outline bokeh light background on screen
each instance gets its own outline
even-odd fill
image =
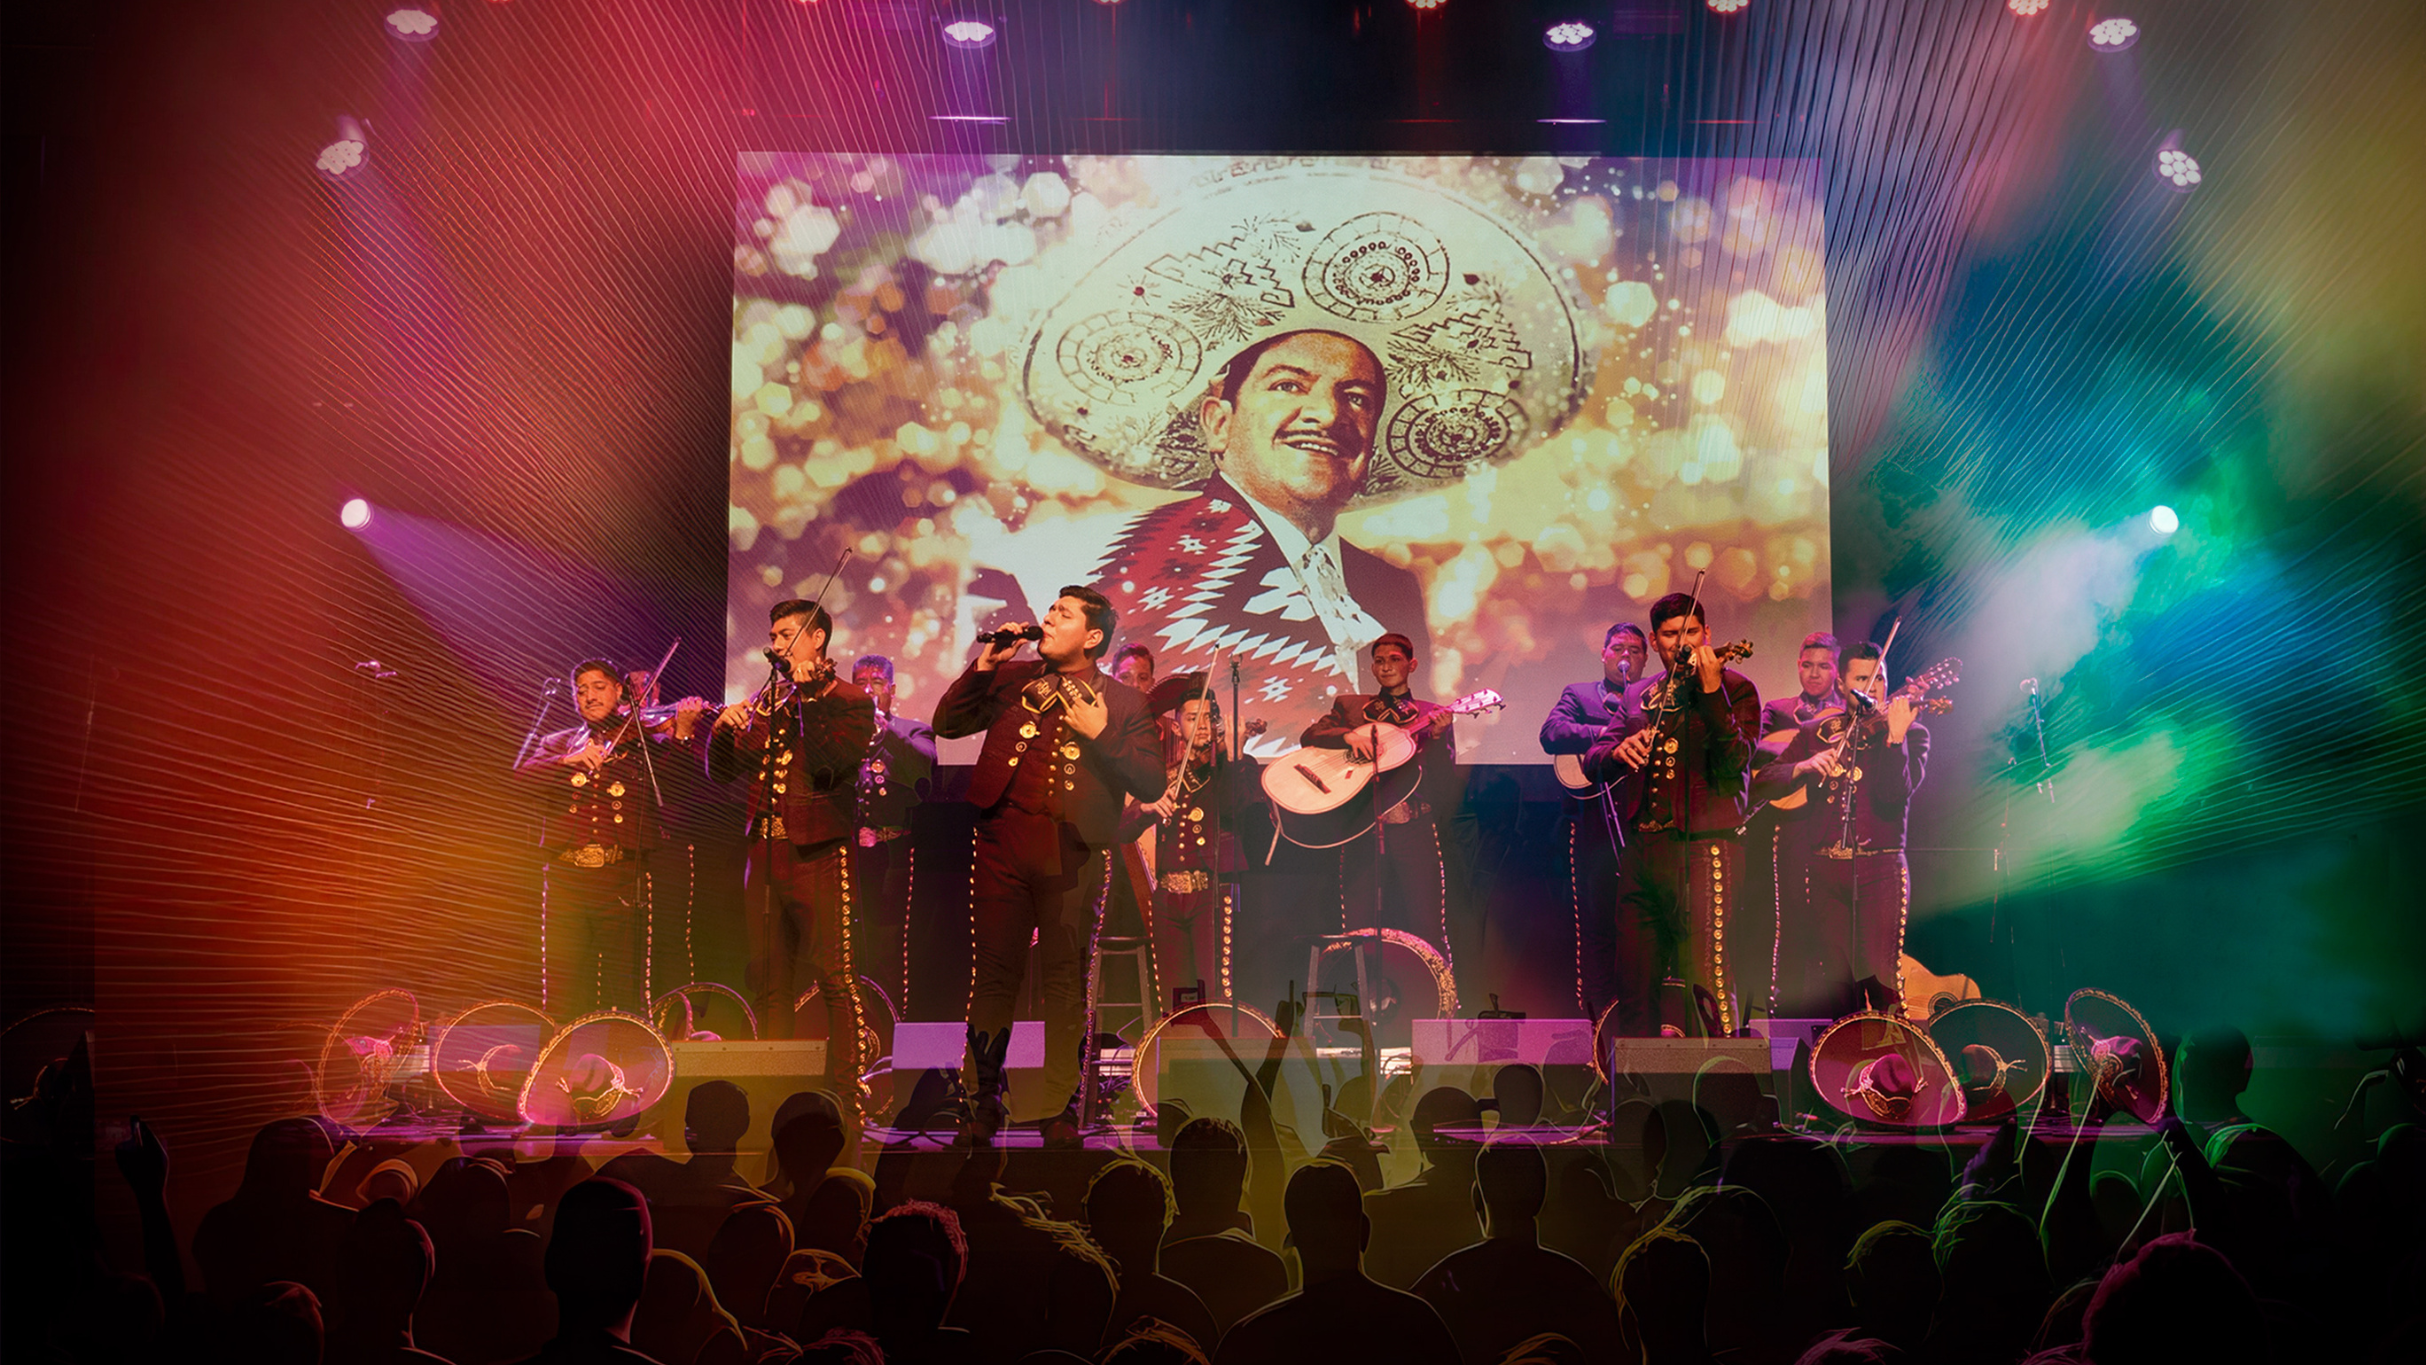
[[[970,656],[974,632],[1006,605],[982,590],[1016,582],[1012,616],[1040,615],[1062,583],[1086,582],[1119,528],[1137,513],[1190,495],[1122,480],[1055,439],[1021,401],[1018,358],[1035,321],[1096,258],[1103,224],[1175,205],[1234,163],[1221,159],[1141,156],[1045,158],[743,153],[736,178],[727,697],[740,698],[762,682],[766,609],[779,599],[814,596],[846,548],[855,555],[824,600],[837,616],[837,656],[879,653],[896,659],[903,710],[923,715]],[[1534,731],[1564,683],[1596,677],[1603,633],[1703,571],[1714,629],[1772,645],[1748,669],[1766,695],[1791,686],[1792,641],[1830,621],[1824,226],[1811,162],[1531,157],[1390,158],[1362,164],[1436,183],[1512,224],[1564,281],[1596,364],[1580,409],[1567,425],[1503,463],[1470,468],[1463,480],[1345,513],[1342,538],[1417,574],[1434,642],[1418,692],[1443,699],[1491,686],[1509,698],[1507,712],[1459,727],[1467,762],[1544,762]],[[974,740],[945,745],[945,760],[968,761]],[[1241,669],[1251,693],[1259,661],[1248,655]]]

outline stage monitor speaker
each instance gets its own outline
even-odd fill
[[[1721,1039],[1663,1038],[1613,1038],[1605,1041],[1608,1102],[1683,1100],[1712,1111],[1725,1128],[1750,1116],[1734,1112],[1775,1094],[1770,1041],[1763,1038]]]
[[[783,1102],[796,1092],[821,1088],[826,1064],[826,1042],[822,1039],[787,1040],[682,1041],[670,1044],[675,1060],[675,1080],[663,1100],[643,1119],[641,1131],[658,1136],[669,1156],[687,1154],[683,1122],[689,1094],[697,1085],[714,1080],[730,1081],[741,1088],[749,1099],[750,1123],[738,1147],[744,1157],[738,1168],[746,1179],[761,1175],[756,1158],[771,1150],[771,1119]]]

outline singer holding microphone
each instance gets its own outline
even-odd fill
[[[750,700],[721,709],[708,742],[708,775],[722,783],[748,777],[744,902],[749,931],[748,979],[762,1037],[788,1038],[794,1035],[794,1001],[812,983],[825,1013],[828,1087],[850,1117],[861,1102],[860,1011],[850,947],[852,896],[850,849],[856,834],[857,775],[875,732],[875,707],[867,693],[838,676],[827,654],[833,624],[828,613],[813,601],[779,601],[770,611],[769,682]]]
[[[984,636],[982,651],[939,700],[932,723],[939,738],[985,735],[967,797],[978,808],[972,884],[973,976],[968,1015],[971,1102],[962,1128],[965,1141],[988,1144],[1008,1117],[1002,1061],[1033,934],[1046,1033],[1045,1090],[1032,1110],[1048,1114],[1044,1136],[1049,1145],[1073,1145],[1079,1138],[1076,1095],[1083,1059],[1088,960],[1108,849],[1116,842],[1123,795],[1155,801],[1166,787],[1160,733],[1145,696],[1106,677],[1097,666],[1117,626],[1117,615],[1104,596],[1085,586],[1063,587],[1042,622]],[[1026,640],[1037,642],[1037,660],[1015,658]]]
[[[1625,838],[1617,805],[1603,793],[1570,791],[1563,803],[1571,855],[1571,903],[1575,927],[1577,1001],[1586,1019],[1596,1020],[1616,997],[1616,916],[1618,854]],[[1649,646],[1642,628],[1622,621],[1607,629],[1601,656],[1604,674],[1592,682],[1567,685],[1542,725],[1539,740],[1545,754],[1583,756],[1607,726],[1626,687],[1640,677]]]

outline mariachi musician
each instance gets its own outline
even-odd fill
[[[1708,643],[1705,608],[1695,595],[1672,593],[1652,604],[1651,637],[1664,667],[1626,689],[1608,726],[1583,758],[1587,778],[1615,783],[1627,841],[1618,863],[1616,1023],[1619,1037],[1707,1031],[1730,1037],[1739,1025],[1724,944],[1726,921],[1740,889],[1743,859],[1738,833],[1746,819],[1749,770],[1759,706],[1757,690]],[[1691,1015],[1664,1005],[1668,981],[1694,989],[1698,1006]]]
[[[1593,793],[1568,792],[1563,802],[1569,842],[1571,907],[1575,928],[1577,1002],[1586,1019],[1596,1020],[1615,997],[1616,866],[1624,840],[1623,822],[1614,798],[1605,786]],[[1538,738],[1544,753],[1582,757],[1606,728],[1625,689],[1639,677],[1649,648],[1641,626],[1619,621],[1606,631],[1602,653],[1603,675],[1592,682],[1567,685],[1543,724]]]
[[[1450,927],[1452,880],[1445,871],[1444,853],[1449,851],[1446,824],[1457,817],[1463,805],[1463,774],[1456,762],[1453,721],[1446,707],[1413,698],[1409,685],[1417,662],[1412,639],[1390,632],[1373,641],[1371,657],[1377,692],[1337,694],[1331,710],[1307,726],[1299,741],[1306,747],[1344,749],[1360,763],[1373,759],[1373,723],[1386,723],[1406,730],[1418,742],[1413,760],[1421,773],[1410,795],[1380,814],[1376,847],[1361,837],[1340,848],[1342,928],[1396,927],[1433,943],[1454,966]]]
[[[1910,893],[1905,847],[1909,799],[1925,780],[1930,732],[1915,719],[1922,702],[1907,691],[1888,697],[1880,645],[1864,642],[1846,651],[1842,682],[1849,705],[1806,720],[1755,778],[1760,788],[1811,791],[1810,835],[1794,864],[1780,863],[1781,880],[1806,888],[1799,914],[1780,921],[1779,1007],[1811,1012],[1792,1016],[1834,1018],[1865,1007],[1899,1012],[1902,995],[1900,964]]]
[[[858,815],[852,874],[862,902],[853,923],[854,953],[860,974],[877,982],[888,993],[897,1017],[908,1017],[908,928],[914,849],[908,837],[912,810],[924,799],[937,759],[937,740],[930,725],[895,710],[895,667],[890,657],[863,654],[852,666],[852,682],[873,700],[877,725],[858,774]]]
[[[1168,782],[1159,800],[1133,803],[1123,816],[1122,841],[1145,843],[1152,850],[1152,894],[1142,900],[1160,989],[1199,987],[1208,1001],[1232,998],[1230,949],[1233,913],[1223,875],[1241,868],[1235,833],[1240,817],[1260,803],[1259,764],[1252,758],[1232,763],[1218,705],[1210,696],[1204,675],[1184,674],[1166,680],[1149,694],[1157,718],[1167,717],[1166,762]],[[1245,727],[1248,737],[1263,731],[1259,720]]]
[[[580,723],[542,737],[515,771],[546,800],[539,842],[546,851],[541,927],[542,1007],[564,1021],[604,1008],[645,1015],[649,996],[648,955],[650,934],[647,865],[663,841],[658,766],[681,767],[658,749],[697,752],[697,719],[707,708],[694,696],[655,716],[625,707],[630,690],[621,669],[596,657],[576,664],[569,675]]]
[[[1062,1108],[1045,1122],[1046,1142],[1062,1146],[1078,1139],[1076,1093],[1083,1057],[1087,962],[1109,849],[1117,837],[1122,795],[1157,798],[1165,787],[1158,728],[1144,697],[1104,675],[1098,667],[1118,618],[1104,596],[1082,585],[1063,588],[1040,625],[999,631],[938,701],[932,726],[939,737],[986,736],[969,784],[969,801],[978,808],[972,879],[973,965],[968,1017],[971,1097],[961,1136],[970,1143],[989,1144],[1008,1115],[1002,1059],[1032,944],[1037,958],[1046,1035],[1045,1102]],[[1039,660],[1014,660],[1024,638],[1037,639]]]
[[[1760,994],[1751,974],[1766,960],[1770,974],[1769,1009],[1774,1018],[1834,1017],[1833,1012],[1805,1013],[1814,1004],[1780,979],[1779,963],[1799,957],[1810,927],[1804,871],[1822,839],[1821,811],[1809,797],[1807,781],[1780,781],[1784,771],[1770,762],[1801,727],[1827,713],[1841,713],[1846,704],[1839,676],[1842,650],[1835,635],[1820,630],[1804,636],[1797,657],[1797,692],[1763,702],[1752,790],[1752,818],[1745,831],[1748,898],[1754,902],[1738,915],[1729,946],[1749,998]]]
[[[826,652],[833,624],[826,610],[812,602],[787,599],[770,610],[768,659],[775,676],[757,696],[720,711],[709,743],[708,774],[720,782],[748,778],[744,901],[749,933],[749,976],[762,1037],[792,1038],[797,993],[814,984],[826,1016],[828,1087],[850,1113],[860,1100],[860,1015],[849,933],[854,901],[849,853],[855,833],[856,778],[876,728],[873,700],[837,674]]]

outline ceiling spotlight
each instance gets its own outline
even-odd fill
[[[943,39],[948,45],[964,49],[981,49],[993,45],[998,35],[994,25],[979,18],[964,16],[945,22],[942,31]]]
[[[2159,149],[2154,165],[2154,175],[2178,193],[2189,193],[2201,183],[2203,175],[2200,165],[2194,157],[2174,146]]]
[[[2148,523],[2151,529],[2160,536],[2170,536],[2179,529],[2180,521],[2177,513],[2170,506],[2158,505],[2152,509],[2148,515]]]
[[[2007,7],[2012,14],[2021,17],[2033,17],[2045,11],[2051,0],[2007,0]]]
[[[1592,46],[1597,36],[1595,29],[1589,24],[1580,20],[1570,20],[1553,24],[1545,30],[1544,44],[1555,52],[1568,53],[1582,52]]]
[[[1736,13],[1748,7],[1749,0],[1706,0],[1707,6],[1712,12],[1724,15]]]
[[[392,10],[384,16],[383,24],[391,36],[406,42],[425,43],[433,40],[437,35],[439,24],[438,16],[434,9],[416,5],[405,5]]]
[[[315,169],[329,180],[342,180],[356,172],[367,160],[367,137],[362,125],[349,115],[338,118],[338,138],[321,149],[315,161]]]
[[[1407,0],[1408,5],[1419,11],[1427,11],[1440,8],[1446,4],[1448,0]]]
[[[366,527],[371,519],[371,508],[367,501],[361,498],[354,498],[345,502],[340,509],[340,524],[348,529],[358,530]]]
[[[2124,51],[2135,45],[2141,33],[2135,22],[2128,18],[2117,17],[2100,20],[2092,24],[2088,31],[2088,43],[2093,50],[2102,53],[2112,53]]]

